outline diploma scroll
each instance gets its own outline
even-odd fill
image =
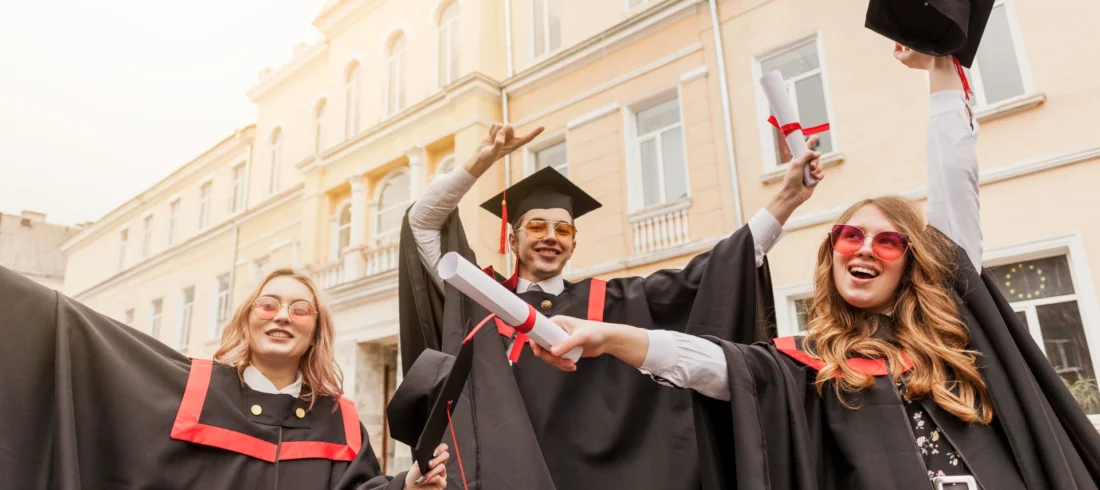
[[[777,69],[764,75],[760,80],[761,87],[766,97],[780,129],[792,124],[798,125],[798,114],[787,91],[781,74]],[[808,151],[806,147],[806,140],[802,130],[797,128],[788,132],[781,129],[781,133],[785,133],[785,141],[792,155],[792,160],[800,157]],[[805,166],[804,170],[803,183],[808,187],[816,185],[818,181],[810,175],[810,166]]]
[[[437,271],[441,279],[451,285],[501,319],[504,323],[514,326],[523,324],[533,311],[535,317],[534,325],[526,334],[542,347],[548,349],[566,339],[568,334],[542,314],[534,310],[525,302],[456,252],[449,252],[441,258],[437,266]],[[582,349],[577,347],[561,356],[576,362],[580,357]]]

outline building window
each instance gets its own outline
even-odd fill
[[[969,103],[974,106],[981,106],[993,104],[1029,93],[1029,81],[1025,79],[1023,56],[1023,45],[1013,17],[1013,11],[1007,0],[998,0],[990,15],[974,64],[968,73],[974,95]]]
[[[676,200],[688,196],[688,186],[680,107],[678,98],[673,98],[637,112],[634,118],[636,130],[636,151],[640,168],[642,192],[642,205],[646,207]]]
[[[220,334],[222,328],[229,319],[231,312],[230,276],[229,272],[216,277],[215,314],[215,322],[213,330],[215,339]]]
[[[160,332],[163,301],[160,297],[151,302],[151,314],[149,324],[148,334],[154,338],[159,338]]]
[[[409,184],[410,183],[408,171],[403,171],[386,180],[382,187],[378,200],[378,211],[375,217],[375,242],[380,243],[388,243],[397,241],[403,215],[407,207],[411,204]]]
[[[342,255],[345,249],[350,245],[351,231],[351,205],[349,204],[342,206],[338,216],[337,225],[337,246],[332,257],[337,258]]]
[[[532,0],[533,44],[534,56],[541,56],[560,47],[561,43],[561,27],[560,0]]]
[[[438,33],[438,69],[439,87],[441,88],[453,82],[459,73],[459,27],[458,18],[459,10],[456,2],[451,2],[442,13],[440,17]]]
[[[117,269],[121,270],[125,268],[128,239],[128,229],[124,229],[119,232],[119,244],[117,262]]]
[[[649,2],[649,0],[626,0],[626,9],[632,9],[638,7],[645,4]]]
[[[152,223],[154,218],[151,214],[143,218],[143,228],[142,259],[146,258],[150,255],[152,247],[153,229]]]
[[[282,156],[282,144],[283,138],[281,128],[276,127],[272,132],[270,138],[271,154],[270,159],[269,176],[268,195],[274,194],[279,189],[279,179]]]
[[[391,116],[403,110],[405,106],[405,87],[404,82],[406,39],[403,34],[398,34],[395,39],[391,42],[388,53],[387,115]]]
[[[232,168],[232,192],[230,204],[230,210],[235,213],[243,210],[245,203],[245,165],[242,163]]]
[[[563,175],[568,177],[568,172],[567,149],[566,141],[564,140],[534,152],[534,160],[533,171],[538,171],[544,168],[549,167],[553,168]]]
[[[195,287],[191,286],[182,290],[181,295],[181,311],[178,343],[180,351],[185,349],[189,346],[190,330],[193,312]]]
[[[253,260],[252,267],[252,272],[254,279],[258,282],[264,278],[269,270],[270,262],[270,256],[264,255]]]
[[[359,107],[360,65],[356,62],[352,62],[345,71],[345,140],[350,139],[359,133]]]
[[[1012,263],[990,268],[989,273],[995,278],[998,289],[1009,301],[1019,320],[1029,331],[1062,379],[1086,412],[1090,414],[1100,414],[1100,392],[1097,388],[1096,367],[1089,348],[1069,261],[1064,254],[1053,257]]]
[[[124,323],[129,326],[133,326],[134,321],[135,317],[135,309],[131,308],[124,311]]]
[[[312,116],[314,125],[314,155],[320,155],[324,149],[324,131],[323,126],[325,111],[327,103],[326,99],[321,98],[315,105]]]
[[[198,229],[201,230],[206,229],[209,225],[212,194],[212,182],[206,182],[200,188],[200,201],[198,225]]]
[[[784,79],[787,91],[793,99],[799,121],[804,128],[827,123],[830,119],[825,87],[825,75],[822,65],[818,41],[815,39],[808,43],[761,60],[760,65],[761,75],[778,70]],[[765,168],[773,168],[787,163],[793,158],[781,132],[765,121],[766,115],[761,121],[763,131],[770,136],[765,146],[766,162],[772,163]],[[815,150],[825,154],[836,151],[830,131],[818,134],[819,141]],[[767,114],[771,114],[762,92],[758,92],[759,104]]]
[[[795,298],[792,300],[797,329],[796,335],[805,335],[807,331],[807,327],[809,319],[809,313],[813,298],[810,296],[805,297]]]
[[[181,205],[181,199],[176,199],[170,203],[169,214],[168,219],[167,242],[169,246],[175,244],[175,239],[178,217]]]

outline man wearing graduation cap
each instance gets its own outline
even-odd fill
[[[465,398],[456,411],[457,454],[467,455],[460,468],[448,470],[452,478],[465,472],[471,488],[633,488],[696,489],[699,483],[690,397],[683,391],[657,385],[634,368],[607,358],[582,359],[580,374],[565,374],[528,353],[523,335],[499,321],[480,332]],[[562,315],[753,342],[769,335],[755,316],[758,297],[754,271],[764,263],[764,254],[782,234],[781,224],[813,191],[801,185],[802,168],[808,164],[820,180],[815,151],[796,162],[775,199],[745,226],[679,270],[660,270],[646,277],[566,281],[561,273],[577,247],[578,219],[602,205],[551,167],[540,170],[481,205],[503,220],[501,241],[518,257],[514,275],[496,279],[546,316]],[[488,314],[440,281],[434,267],[444,252],[456,251],[475,262],[455,210],[460,199],[496,161],[534,139],[543,128],[518,137],[509,125],[493,125],[475,156],[462,166],[435,177],[419,201],[410,208],[403,225],[400,261],[401,345],[405,370],[426,349],[454,352],[463,335]],[[738,329],[714,328],[712,318],[737,318]]]

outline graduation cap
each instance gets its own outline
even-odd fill
[[[513,225],[525,213],[533,209],[549,209],[558,208],[565,209],[574,220],[602,206],[599,202],[585,192],[556,170],[550,167],[546,167],[525,178],[482,204],[481,207],[501,218],[502,222],[500,250],[504,253],[508,226]],[[505,198],[511,195],[511,203]]]
[[[460,396],[472,366],[473,341],[463,343],[457,357],[436,350],[426,349],[418,357],[395,392],[387,408],[387,414],[391,437],[413,448],[414,456],[422,474],[426,475],[429,471],[428,465],[435,449],[441,442],[448,428],[450,416]]]
[[[884,36],[916,51],[935,56],[953,55],[961,65],[970,68],[973,63],[995,0],[870,0],[866,18],[866,27]]]

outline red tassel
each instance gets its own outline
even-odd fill
[[[508,218],[506,200],[506,190],[502,197],[502,203],[501,214],[502,218],[500,239],[499,252],[502,255],[506,253],[506,248],[508,225]]]
[[[960,78],[966,100],[969,101],[971,96],[973,93],[970,87],[965,71],[958,58],[954,56],[952,56],[953,61],[958,75]]]

